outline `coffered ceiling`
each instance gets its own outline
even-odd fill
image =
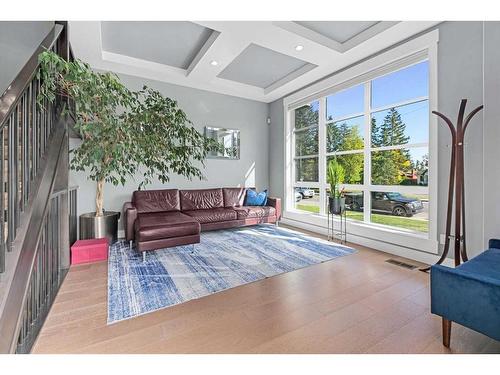
[[[210,21],[204,22],[170,21],[74,21],[70,23],[70,38],[75,55],[95,68],[125,74],[266,102],[271,102],[325,76],[431,27],[438,23],[429,21],[379,21]]]

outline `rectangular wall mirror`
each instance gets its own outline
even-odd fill
[[[205,126],[205,136],[216,140],[224,146],[224,150],[219,152],[213,151],[207,156],[210,158],[238,159],[240,159],[240,131],[236,129],[230,129],[213,127]]]

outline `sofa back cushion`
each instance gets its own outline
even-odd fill
[[[217,188],[215,189],[185,190],[180,190],[180,194],[181,206],[182,211],[207,209],[220,208],[224,207],[223,193],[221,188]]]
[[[222,188],[224,203],[224,207],[229,208],[234,207],[238,207],[243,206],[247,189],[245,188]]]
[[[133,194],[133,202],[139,213],[167,212],[180,210],[179,189],[167,189],[163,190],[149,190],[135,191]]]

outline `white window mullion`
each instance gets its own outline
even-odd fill
[[[319,101],[319,126],[318,143],[319,155],[318,166],[319,170],[318,173],[318,177],[320,185],[324,184],[326,180],[326,147],[327,143],[326,136],[326,98],[322,97]],[[326,214],[325,204],[326,200],[326,190],[320,188],[319,195],[319,202],[320,214],[322,215]]]
[[[368,188],[371,184],[371,111],[371,81],[364,83],[365,88],[364,93],[364,110],[365,114],[364,151],[364,186],[363,191],[364,221],[368,223],[371,221],[371,193]]]
[[[293,132],[295,124],[295,111],[285,111],[285,135],[286,139],[285,156],[285,161],[286,165],[285,172],[285,210],[289,210],[293,208],[295,199],[294,196],[294,189],[293,184],[296,179],[295,174],[296,166],[295,164],[296,162],[293,156],[295,155],[295,138]]]

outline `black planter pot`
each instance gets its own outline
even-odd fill
[[[329,197],[329,211],[331,214],[338,215],[342,214],[345,209],[345,198],[337,198]]]
[[[96,217],[95,212],[82,214],[79,218],[80,226],[80,239],[108,238],[110,244],[111,244],[117,241],[118,229],[118,221],[120,217],[120,212],[108,211],[104,211],[103,216]]]

